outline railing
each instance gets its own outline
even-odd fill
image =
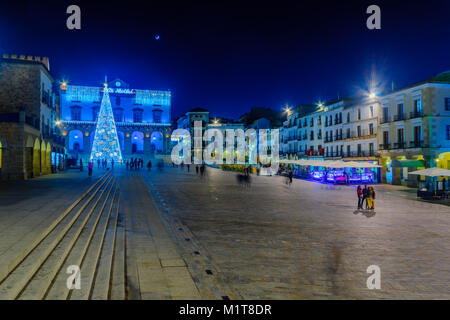
[[[390,119],[389,115],[388,117],[382,117],[380,120],[380,124],[388,123],[391,122]]]
[[[402,114],[400,114],[394,115],[394,121],[399,121],[406,120],[405,115],[403,112]]]
[[[336,142],[337,141],[343,140],[343,139],[342,135],[336,135],[335,138]]]
[[[417,111],[413,112],[410,112],[410,119],[419,118],[419,117],[423,117],[423,115],[422,111]]]
[[[412,148],[423,148],[427,146],[425,146],[423,141],[416,140],[414,141],[410,141],[410,143],[409,147]]]
[[[397,142],[399,143],[394,143],[394,148],[392,149],[405,149],[405,147],[406,143],[404,142]]]
[[[345,138],[345,139],[356,138],[360,138],[373,135],[377,133],[376,132],[375,130],[371,131],[367,129],[364,129],[359,132],[357,131],[351,131],[350,133],[346,133]]]
[[[379,146],[379,150],[389,150],[391,149],[390,144],[380,144]]]

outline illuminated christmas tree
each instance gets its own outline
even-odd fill
[[[109,161],[114,160],[114,162],[122,162],[122,157],[117,132],[109,96],[107,85],[105,84],[101,106],[98,116],[94,139],[90,159],[92,160],[105,159]]]

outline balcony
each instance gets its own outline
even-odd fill
[[[342,135],[336,135],[335,137],[335,141],[339,141],[344,139],[343,138]]]
[[[397,142],[399,143],[394,143],[394,148],[392,149],[405,149],[406,145],[406,143],[404,142]]]
[[[389,115],[388,117],[382,117],[380,120],[380,124],[388,123],[391,122],[390,119]]]
[[[394,115],[394,122],[397,121],[407,120],[406,119],[405,114],[403,113],[401,114]]]
[[[379,146],[379,150],[390,150],[391,148],[390,144],[380,144]]]
[[[332,142],[333,140],[333,138],[331,137],[326,137],[324,141],[326,143]]]
[[[422,111],[416,111],[414,112],[410,112],[410,119],[418,118],[423,117],[423,115]]]
[[[427,146],[425,146],[423,141],[416,140],[414,141],[410,141],[409,148],[424,148]]]

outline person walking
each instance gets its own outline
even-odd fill
[[[80,157],[80,171],[83,171],[83,161]]]
[[[89,161],[88,164],[88,176],[90,177],[92,176],[93,168],[94,165],[92,161]]]
[[[151,171],[152,163],[150,159],[147,164],[148,171]]]
[[[202,164],[200,168],[200,173],[201,177],[203,177],[205,173],[205,169],[206,169],[204,164]]]
[[[126,170],[130,169],[129,168],[129,162],[127,159],[125,163],[126,167]]]
[[[100,159],[97,160],[98,170],[100,167]]]
[[[197,176],[199,173],[199,166],[197,165],[195,166],[196,172]]]
[[[190,172],[190,164],[187,164],[187,171]]]
[[[113,170],[114,168],[114,159],[111,159],[111,164]]]
[[[130,166],[130,171],[132,171],[134,166],[134,163],[131,157]]]
[[[137,158],[134,158],[134,167],[136,171],[138,169],[138,165]]]
[[[289,187],[292,183],[293,179],[293,173],[292,169],[288,171],[290,172],[288,174],[289,180]]]
[[[363,200],[362,199],[363,195],[362,190],[360,185],[358,185],[357,189],[358,205],[358,210],[361,209],[363,209],[362,204],[363,204]]]

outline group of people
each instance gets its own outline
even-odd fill
[[[125,164],[127,170],[138,170],[144,167],[144,163],[143,159],[133,158],[129,159],[131,160],[126,160]],[[151,168],[151,163],[150,166]]]
[[[358,185],[357,189],[358,205],[358,210],[364,210],[362,209],[370,210],[374,210],[375,204],[374,199],[375,201],[375,193],[374,188],[370,186],[364,185],[363,189],[362,187]]]
[[[107,169],[108,164],[108,160],[106,159],[101,159],[103,160],[97,159],[97,164],[99,169],[100,167],[100,165],[103,169]],[[111,168],[114,168],[114,161],[115,160],[111,159]],[[93,167],[93,164],[92,165]]]
[[[196,173],[198,176],[199,172],[201,177],[205,176],[206,172],[206,168],[205,164],[200,164],[202,165],[196,165]]]

